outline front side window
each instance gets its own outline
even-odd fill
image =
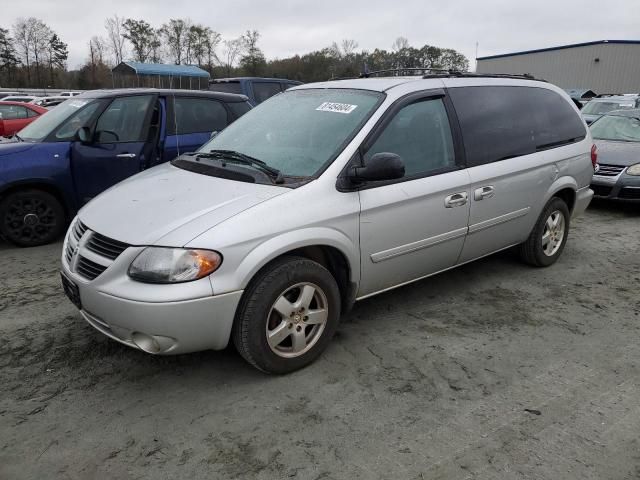
[[[284,176],[307,177],[314,175],[337,156],[377,107],[383,97],[382,93],[363,90],[335,89],[308,89],[304,90],[289,90],[248,112],[199,149],[202,153],[214,150],[232,150],[262,160],[269,166],[280,170]]]
[[[74,139],[77,132],[81,127],[88,126],[89,121],[94,115],[98,109],[102,104],[102,102],[94,102],[81,109],[76,112],[63,122],[59,129],[56,131],[55,138],[58,140],[65,140],[69,141]],[[54,112],[58,112],[56,108]],[[47,117],[49,113],[43,117]]]
[[[221,131],[227,126],[228,122],[227,112],[223,104],[219,101],[200,98],[175,97],[175,126],[177,134],[202,133],[207,133]]]
[[[20,137],[26,141],[42,141],[50,135],[57,129],[65,124],[72,119],[80,115],[88,118],[94,113],[97,107],[101,104],[100,100],[92,99],[76,99],[63,103],[46,114],[40,116],[20,131]],[[55,135],[57,140],[65,139],[74,136],[80,126],[85,126],[81,124],[74,130],[68,128],[67,132],[71,132],[67,137]]]
[[[586,130],[579,115],[567,101],[554,91],[542,88],[513,86],[482,86],[478,87],[460,87],[448,89],[453,101],[461,127],[468,166],[474,166],[509,159],[581,140],[586,136]]]
[[[591,125],[591,131],[593,138],[607,140],[633,142],[640,142],[640,119],[626,116],[609,115],[605,115]]]
[[[447,113],[442,99],[432,99],[411,104],[402,108],[394,117],[364,156],[364,163],[374,155],[378,153],[395,153],[401,157],[405,166],[405,178],[420,175],[456,166],[453,142]]]
[[[281,88],[279,82],[254,82],[253,87],[254,94],[257,104],[261,103],[271,97],[281,92]]]
[[[143,95],[139,96],[131,96],[115,98],[99,118],[95,128],[95,134],[96,138],[99,143],[116,143],[137,142],[146,141],[147,132],[146,125],[146,121],[149,108],[154,100],[154,96],[150,95]]]

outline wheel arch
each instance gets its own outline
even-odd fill
[[[354,303],[360,278],[360,271],[359,250],[347,236],[342,233],[332,229],[322,228],[315,228],[292,232],[273,238],[253,249],[243,260],[235,271],[237,276],[236,281],[244,290],[256,276],[267,268],[275,261],[287,256],[296,256],[303,257],[323,265],[333,276],[338,284],[341,295],[343,310],[348,310]]]
[[[54,196],[61,204],[65,212],[66,221],[70,221],[74,213],[75,209],[69,200],[64,194],[62,190],[54,183],[47,179],[30,179],[28,180],[20,180],[0,187],[0,201],[10,194],[20,191],[32,189],[44,191]]]
[[[570,214],[572,213],[575,206],[576,194],[578,187],[576,180],[573,177],[565,176],[564,177],[558,178],[550,187],[544,200],[543,207],[548,203],[551,198],[556,197],[561,198],[568,206]]]

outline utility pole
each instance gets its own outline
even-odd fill
[[[475,73],[477,73],[478,59],[478,51],[479,43],[480,42],[476,41],[476,45],[475,60]]]

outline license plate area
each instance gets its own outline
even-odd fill
[[[64,274],[65,273],[60,272],[62,286],[65,294],[69,299],[78,309],[82,309],[82,305],[79,291],[78,286]]]

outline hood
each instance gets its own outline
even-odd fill
[[[7,141],[0,142],[0,157],[8,155],[16,154],[24,152],[34,147],[36,143],[21,142],[9,140]]]
[[[167,163],[146,171],[128,179],[107,190],[87,204],[79,213],[80,220],[91,229],[105,236],[133,245],[145,245],[182,246],[200,234],[238,213],[273,197],[288,192],[289,188],[227,180],[187,171]]]
[[[598,151],[598,163],[605,164],[623,166],[629,166],[640,162],[640,142],[631,142],[600,140],[595,140]]]

